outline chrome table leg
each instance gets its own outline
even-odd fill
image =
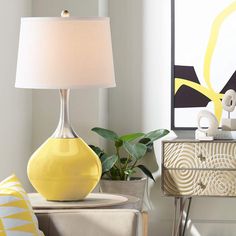
[[[174,202],[175,206],[174,211],[174,216],[172,232],[172,236],[184,236],[185,234],[186,229],[188,220],[191,203],[192,198],[176,197],[175,196]],[[187,204],[186,218],[185,216],[184,223],[183,220],[184,212],[186,207]],[[187,203],[188,201],[188,205]]]

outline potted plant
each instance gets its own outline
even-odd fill
[[[107,140],[112,141],[114,145],[113,148],[113,153],[108,154],[107,152],[96,146],[90,144],[90,146],[100,159],[102,164],[102,178],[100,182],[100,185],[102,192],[116,193],[123,194],[132,195],[140,198],[142,203],[142,201],[145,189],[146,178],[141,178],[135,177],[135,174],[138,169],[142,171],[146,176],[154,181],[155,180],[150,170],[144,165],[140,163],[147,153],[152,151],[153,147],[153,142],[158,139],[168,134],[170,132],[165,129],[161,129],[152,131],[146,134],[142,133],[136,133],[128,134],[120,136],[113,131],[102,128],[96,127],[91,130]]]

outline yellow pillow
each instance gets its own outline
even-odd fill
[[[45,235],[38,229],[38,222],[36,216],[35,216],[27,195],[21,184],[15,175],[13,175],[0,182],[0,236],[41,236]]]

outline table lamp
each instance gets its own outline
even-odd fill
[[[62,11],[61,17],[27,17],[21,19],[21,25],[19,43],[16,79],[15,86],[19,88],[48,89],[59,89],[60,93],[60,116],[59,123],[53,135],[35,151],[28,162],[27,171],[30,182],[39,193],[48,200],[59,201],[69,201],[80,200],[84,198],[94,189],[101,177],[101,163],[97,156],[89,147],[76,133],[71,126],[69,116],[69,93],[70,89],[74,89],[94,87],[101,88],[114,87],[115,83],[111,39],[109,18],[75,18],[69,16],[69,11]]]

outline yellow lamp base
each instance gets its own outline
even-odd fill
[[[31,157],[28,163],[27,171],[30,182],[41,195],[48,200],[57,201],[71,201],[80,200],[86,197],[96,186],[100,179],[102,171],[101,162],[97,156],[81,138],[49,138]]]

